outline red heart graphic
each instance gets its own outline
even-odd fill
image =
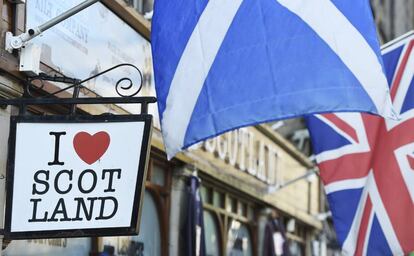
[[[80,132],[76,134],[73,140],[73,145],[76,152],[81,159],[85,162],[90,165],[94,163],[103,156],[107,149],[110,143],[110,137],[108,133],[103,131],[101,131],[93,135],[86,132]]]

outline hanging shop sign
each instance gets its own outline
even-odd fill
[[[24,115],[11,118],[11,128],[7,177],[8,185],[5,232],[7,237],[13,239],[20,239],[48,237],[64,237],[132,235],[138,234],[140,214],[149,150],[149,143],[152,116],[145,115],[59,116],[32,116]]]

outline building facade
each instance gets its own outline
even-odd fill
[[[410,0],[371,0],[374,15],[377,26],[378,33],[383,44],[384,43],[388,42],[399,36],[403,35],[409,31],[414,29],[414,2]]]
[[[276,221],[292,255],[323,255],[325,249],[324,241],[321,237],[322,223],[317,217],[324,209],[319,178],[309,171],[315,165],[282,136],[265,125],[239,129],[209,140],[179,154],[171,161],[166,160],[156,107],[151,105],[150,111],[155,118],[151,143],[151,150],[142,211],[140,235],[128,237],[106,237],[68,238],[3,241],[3,255],[183,255],[189,242],[184,231],[188,217],[189,178],[196,176],[200,182],[199,193],[203,201],[204,231],[207,255],[266,255],[266,246],[269,242],[265,232],[269,221]],[[41,49],[41,72],[51,76],[68,77],[81,79],[89,77],[120,63],[132,63],[141,70],[143,87],[140,95],[155,95],[150,47],[150,22],[152,1],[103,0],[46,32],[34,41]],[[2,13],[1,42],[4,42],[5,31],[10,31],[17,34],[42,23],[80,2],[80,0],[29,0],[24,5],[5,0],[0,3]],[[19,71],[19,54],[6,52],[1,43],[0,74],[0,98],[20,98],[24,93],[27,79],[33,74]],[[113,86],[123,74],[132,75],[128,70],[123,73],[113,73],[88,81],[80,92],[82,97],[114,96]],[[0,174],[5,177],[9,120],[11,115],[18,115],[18,109],[4,106],[0,112],[0,139],[2,147],[0,151]],[[138,108],[121,105],[106,105],[92,106],[80,105],[77,109],[78,114],[92,115],[140,113]],[[54,107],[30,106],[27,111],[32,115],[68,114],[69,108],[63,105]],[[44,81],[30,92],[34,95],[43,95],[60,89],[63,85],[56,82]],[[5,178],[0,180],[0,190],[5,191]],[[71,92],[62,92],[58,97],[71,97]],[[272,241],[279,245],[279,240],[271,236]],[[0,197],[6,196],[2,191]]]

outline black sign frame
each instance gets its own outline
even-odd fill
[[[102,115],[98,116],[80,115],[71,115],[34,116],[24,115],[11,117],[7,170],[7,182],[6,187],[7,193],[6,200],[5,223],[4,234],[6,239],[13,239],[17,240],[22,239],[55,238],[84,237],[113,236],[125,236],[138,235],[142,210],[142,206],[150,152],[150,141],[152,130],[152,115],[144,114],[138,115]],[[12,206],[14,182],[14,176],[16,141],[16,129],[18,123],[96,123],[119,122],[132,122],[136,121],[144,122],[143,138],[141,148],[141,154],[139,160],[138,173],[136,183],[133,210],[129,227],[101,228],[73,229],[19,232],[11,232]]]

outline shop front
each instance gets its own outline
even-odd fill
[[[171,166],[168,162],[160,160],[154,151],[151,156],[149,169],[144,197],[144,202],[142,206],[142,211],[140,233],[138,236],[103,237],[96,240],[99,253],[108,253],[108,255],[116,255],[120,256],[127,255],[168,255],[169,228],[169,218],[171,175]]]
[[[319,183],[317,179],[308,177],[286,186],[290,181],[307,173],[312,164],[287,141],[264,126],[239,129],[209,140],[195,147],[186,154],[191,157],[193,162],[192,166],[198,168],[198,176],[201,181],[200,191],[203,202],[205,230],[206,251],[207,255],[270,255],[268,250],[274,250],[281,254],[289,252],[293,255],[311,255],[312,243],[322,226],[313,216],[319,212],[319,202],[320,196]]]
[[[190,217],[187,209],[189,202],[189,181],[194,175],[199,181],[198,193],[202,201],[203,224],[196,229],[196,247],[204,244],[207,255],[233,255],[254,256],[265,255],[271,244],[274,250],[282,253],[288,250],[294,255],[311,255],[311,243],[321,228],[321,223],[313,217],[320,211],[319,198],[321,192],[318,181],[303,179],[283,188],[287,182],[305,174],[313,165],[287,141],[265,126],[243,128],[209,140],[179,155],[171,161],[167,161],[163,147],[156,107],[152,106],[149,111],[154,117],[154,127],[151,142],[150,157],[144,191],[139,236],[99,236],[94,237],[17,240],[3,240],[3,255],[13,256],[56,255],[183,255],[188,249],[190,238],[186,236],[185,228]],[[42,71],[48,75],[81,79],[92,76],[117,64],[130,63],[141,69],[143,86],[140,95],[155,95],[149,37],[149,22],[120,0],[114,0],[96,4],[36,39],[35,43],[41,46]],[[32,0],[23,5],[16,5],[7,1],[2,4],[4,28],[20,31],[46,21],[60,12],[80,2],[76,0],[55,1],[49,0]],[[26,76],[16,70],[17,57],[11,54],[4,53],[8,62],[0,62],[1,75],[0,96],[4,98],[13,98],[22,96]],[[80,92],[80,97],[105,96],[115,96],[113,88],[118,80],[126,76],[135,76],[131,70],[124,69],[88,81]],[[77,113],[88,115],[140,113],[140,109],[131,105],[102,104],[98,106],[78,105]],[[44,107],[28,107],[30,115],[68,114],[70,109],[66,106]],[[1,131],[0,142],[7,142],[9,116],[18,114],[16,108],[1,109]],[[34,94],[50,93],[63,87],[61,83],[47,81]],[[1,166],[0,189],[4,189],[4,172],[7,152],[1,149],[0,162]],[[64,93],[58,96],[67,97],[72,95]]]

